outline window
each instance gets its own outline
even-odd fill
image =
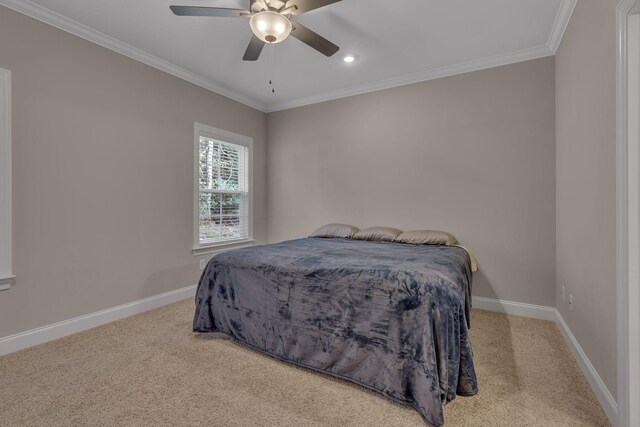
[[[194,251],[221,245],[252,241],[252,200],[251,191],[252,139],[225,131],[196,123],[195,128],[195,204]]]
[[[10,115],[11,111],[10,96],[11,87],[10,80],[10,72],[6,70],[0,69],[0,290],[8,289],[14,277],[12,273],[12,250],[11,195],[11,119]]]

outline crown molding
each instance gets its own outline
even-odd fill
[[[254,99],[240,94],[220,84],[189,71],[116,39],[27,0],[0,0],[0,5],[40,21],[111,50],[152,67],[226,97],[253,108],[264,112],[267,108],[264,104]]]
[[[559,47],[572,15],[577,5],[578,0],[563,0],[557,14],[547,45],[554,55],[557,51]]]
[[[265,104],[256,99],[240,94],[225,86],[187,70],[116,39],[27,0],[0,0],[1,5],[101,46],[206,89],[263,112],[268,113],[391,88],[516,63],[554,55],[559,45],[578,0],[562,0],[552,31],[547,44],[540,46],[452,65],[440,67],[417,73],[395,77],[352,87],[273,104]]]
[[[267,106],[267,113],[348,97],[421,82],[492,68],[554,55],[547,45],[541,46],[498,55],[453,65],[436,68],[422,72],[396,77],[352,87],[294,100],[273,104]]]

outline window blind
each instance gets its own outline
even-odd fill
[[[199,245],[207,245],[230,241],[249,239],[249,162],[249,148],[245,146],[216,140],[200,135],[199,146]]]

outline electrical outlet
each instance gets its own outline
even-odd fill
[[[563,303],[566,299],[566,295],[565,288],[566,287],[562,286],[561,291],[561,296]]]
[[[204,270],[206,266],[206,260],[204,259],[200,259],[200,270]]]
[[[569,297],[569,307],[570,311],[573,311],[574,309],[574,299],[572,294],[570,294]]]

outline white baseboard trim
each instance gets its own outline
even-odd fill
[[[75,318],[5,337],[0,339],[0,356],[79,332],[182,300],[193,297],[196,289],[196,284],[183,288]],[[554,321],[558,326],[563,336],[604,410],[614,426],[617,415],[617,403],[580,346],[562,317],[556,308],[473,296],[473,308],[531,318]]]
[[[552,307],[543,306],[497,299],[473,296],[472,298],[473,308],[477,309],[490,311],[525,317],[552,321],[556,321],[556,309]]]
[[[556,310],[556,322],[563,336],[589,383],[600,403],[605,413],[613,426],[617,425],[617,403],[596,370],[591,363],[574,336],[558,310]]]
[[[186,287],[122,305],[45,326],[9,336],[0,339],[0,356],[40,344],[124,318],[195,296],[196,285]]]
[[[557,325],[566,342],[592,389],[609,420],[615,427],[617,418],[617,403],[601,378],[582,349],[558,310],[554,307],[549,307],[496,299],[473,296],[473,308],[490,311],[538,319],[554,321]]]

